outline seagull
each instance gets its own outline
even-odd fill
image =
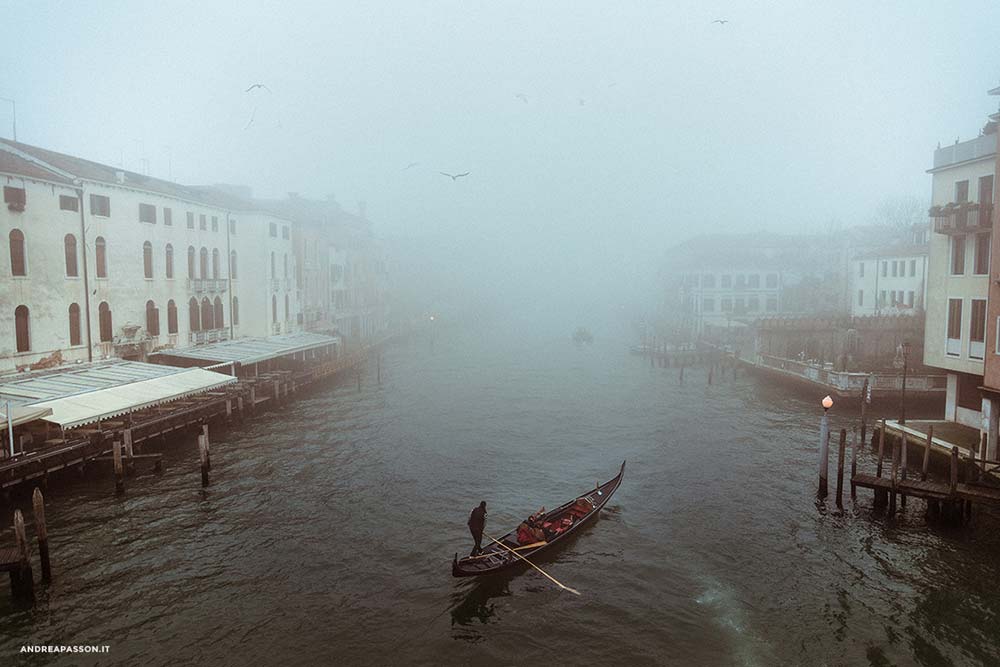
[[[728,20],[716,19],[717,20],[713,20],[712,23],[718,23],[721,25],[723,25],[729,22]]]
[[[519,99],[526,104],[528,103],[528,99],[526,95],[522,93],[518,93],[514,98]]]
[[[402,170],[408,170],[414,167],[419,165],[419,162],[411,162]]]
[[[244,91],[248,93],[257,88],[261,88],[268,91],[268,92],[272,92],[267,86],[261,83],[254,83]]]
[[[438,172],[441,174],[450,177],[453,181],[453,182],[458,180],[456,179],[466,176],[470,174],[470,172],[466,172],[459,174],[454,175],[444,172]]]

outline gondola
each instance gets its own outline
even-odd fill
[[[484,547],[481,554],[460,559],[455,555],[452,565],[452,574],[456,577],[471,577],[497,573],[524,563],[512,550],[526,559],[552,548],[595,518],[621,484],[625,467],[624,460],[618,475],[584,494],[543,515],[539,521],[543,525],[548,524],[547,541],[522,547],[517,540],[517,528],[498,539],[504,546],[493,542]]]

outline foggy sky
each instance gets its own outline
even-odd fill
[[[93,5],[7,2],[0,41],[0,96],[17,98],[19,140],[136,170],[148,159],[150,174],[187,183],[244,182],[262,196],[334,194],[349,211],[363,198],[380,235],[452,239],[456,263],[494,261],[493,279],[507,270],[536,274],[610,298],[630,281],[649,278],[640,268],[672,243],[697,233],[757,229],[800,231],[865,222],[882,199],[930,195],[929,168],[935,144],[974,137],[999,100],[984,91],[1000,84],[999,2],[844,4],[819,9],[812,3],[545,3],[300,3],[104,2]],[[0,134],[10,136],[10,106],[0,102]],[[438,170],[473,173],[456,184]],[[274,93],[242,91],[255,81],[268,85]]]

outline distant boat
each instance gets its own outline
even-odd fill
[[[572,338],[575,343],[580,344],[584,343],[591,344],[593,341],[593,337],[590,331],[583,327],[579,327],[573,334]]]

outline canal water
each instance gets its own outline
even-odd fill
[[[509,327],[447,328],[392,345],[384,353],[380,386],[371,363],[359,392],[353,380],[322,387],[237,429],[214,432],[212,485],[201,490],[194,440],[167,446],[164,473],[130,479],[127,496],[116,500],[107,471],[51,487],[48,504],[55,579],[30,610],[14,607],[6,590],[0,594],[0,664],[87,664],[85,659],[19,655],[25,644],[108,644],[111,652],[92,661],[103,665],[241,664],[594,664],[979,664],[1000,662],[1000,529],[988,516],[971,529],[928,528],[917,500],[895,521],[872,517],[870,491],[842,510],[814,500],[819,395],[729,374],[707,387],[705,369],[687,368],[681,386],[677,369],[650,368],[648,360],[628,355],[625,332],[595,330],[595,344],[576,348],[565,331],[540,332],[525,323],[514,334]],[[500,534],[541,505],[553,507],[615,474],[622,460],[628,461],[623,484],[598,521],[539,564],[582,595],[563,593],[532,570],[481,582],[451,578],[450,559],[472,546],[464,521],[480,499],[489,502],[488,533]],[[853,405],[832,409],[833,428],[850,427]]]

